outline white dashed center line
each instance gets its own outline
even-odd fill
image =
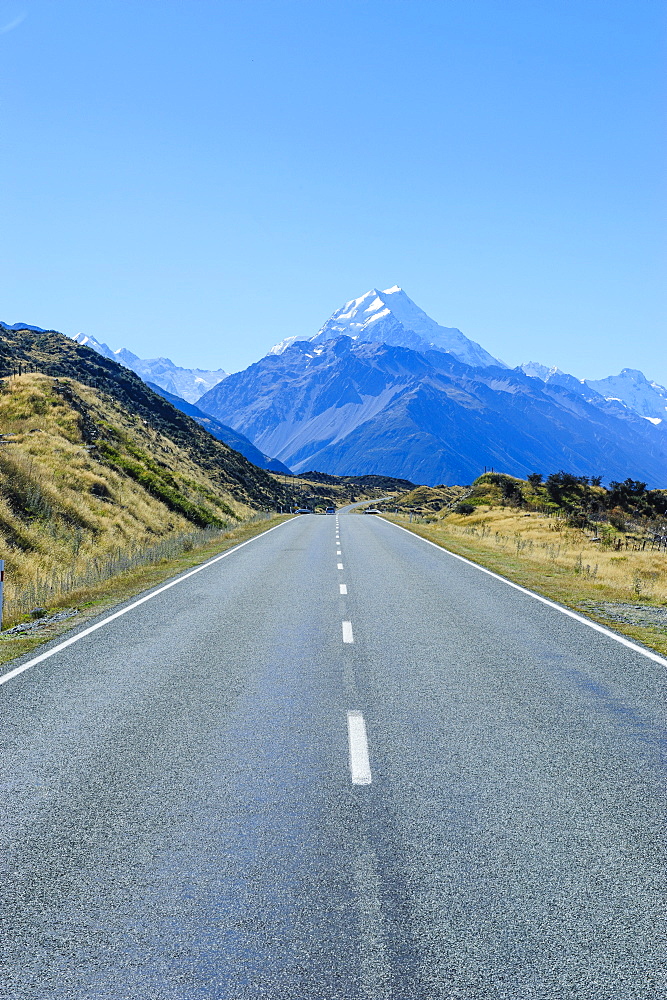
[[[347,588],[346,584],[340,584],[340,594],[343,595],[347,595]]]
[[[354,641],[352,626],[352,623],[349,621],[342,621],[342,634],[344,643],[353,643]]]
[[[365,723],[362,713],[358,711],[349,711],[347,715],[349,750],[349,762],[352,784],[367,785],[372,781],[369,761],[367,736]]]
[[[339,548],[336,553],[338,557],[342,555],[342,552]]]
[[[338,564],[337,562],[337,569],[339,570],[343,570],[343,564],[339,562]]]

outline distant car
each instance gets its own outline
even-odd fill
[[[381,512],[380,510],[372,508],[369,508],[364,510],[365,515],[366,514],[380,514]]]
[[[307,508],[300,508],[295,511],[296,514],[309,514],[312,512],[311,509]]]
[[[328,514],[336,514],[336,508],[334,507],[327,507],[325,513]]]

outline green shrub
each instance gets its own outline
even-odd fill
[[[466,502],[461,502],[456,505],[454,509],[457,514],[468,515],[474,513],[477,507],[474,504]]]
[[[114,447],[103,441],[98,441],[97,446],[100,454],[104,456],[107,462],[118,470],[126,473],[171,510],[182,515],[192,522],[200,527],[222,527],[226,524],[222,520],[203,508],[196,505],[177,491],[170,483],[165,481],[155,473],[147,470],[142,466],[123,455]],[[168,476],[173,481],[174,477]]]

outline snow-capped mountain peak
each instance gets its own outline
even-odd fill
[[[607,399],[619,399],[637,413],[655,425],[667,420],[667,389],[656,382],[648,380],[640,370],[625,368],[617,375],[598,380],[586,380],[586,385],[598,392]]]
[[[561,375],[565,374],[562,370],[555,366],[549,367],[539,362],[530,361],[521,364],[517,367],[530,377],[538,378],[544,382],[548,381],[550,377],[557,375]]]
[[[108,345],[99,342],[94,338],[79,332],[72,338],[81,345],[89,347],[98,353],[125,366],[133,371],[145,381],[153,382],[172,394],[180,397],[193,404],[206,392],[229,374],[222,370],[212,371],[180,368],[167,358],[142,359],[124,347],[114,351]]]
[[[99,342],[93,337],[84,334],[80,332],[71,338],[83,346],[87,346],[94,350],[98,353],[112,360],[119,361],[129,367],[127,364],[118,357],[119,352],[114,352],[109,346],[104,343]]]
[[[298,340],[307,340],[307,338],[300,338],[297,336],[291,336],[281,341],[272,347],[268,352],[269,355],[281,355],[289,347]]]
[[[505,364],[492,356],[476,343],[468,339],[457,328],[445,328],[433,320],[411,300],[400,286],[395,285],[383,290],[373,288],[360,297],[350,300],[333,313],[317,334],[311,338],[289,337],[271,349],[270,354],[281,354],[297,340],[308,339],[312,342],[321,343],[345,335],[358,342],[384,343],[393,346],[405,347],[422,352],[435,349],[449,353],[464,363],[477,367],[499,366],[505,368]]]

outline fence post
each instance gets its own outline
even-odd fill
[[[4,587],[4,572],[5,563],[3,559],[0,559],[0,631],[2,628],[3,609]]]

